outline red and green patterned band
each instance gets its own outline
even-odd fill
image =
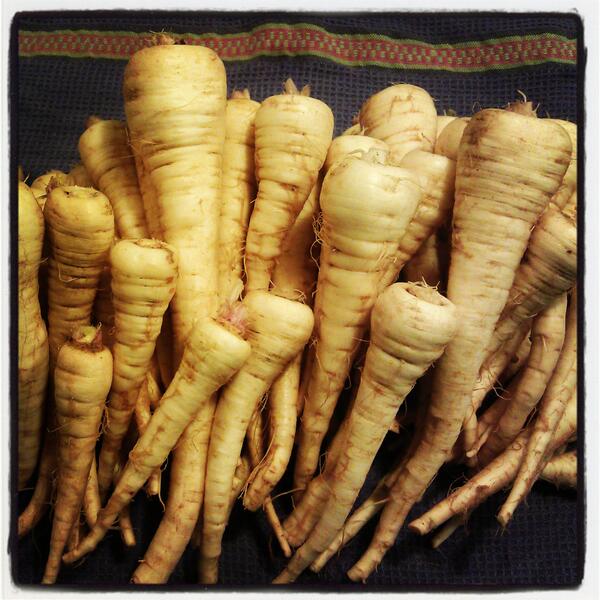
[[[318,26],[304,23],[294,24],[263,24],[247,32],[231,34],[173,34],[190,45],[203,45],[215,50],[224,61],[241,61],[263,56],[313,56],[333,61],[348,66],[376,66],[392,68],[429,69],[462,72],[472,72],[520,67],[551,62],[575,65],[577,58],[577,40],[554,34],[547,33],[445,44],[431,44],[416,40],[399,39],[373,34],[344,34],[332,33]],[[128,59],[133,53],[151,43],[152,34],[122,31],[109,31],[64,30],[60,31],[19,31],[19,57],[52,56],[79,58]]]

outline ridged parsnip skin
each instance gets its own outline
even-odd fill
[[[22,489],[33,474],[37,463],[41,441],[44,412],[44,405],[48,375],[49,355],[47,329],[40,312],[38,276],[44,237],[44,217],[33,194],[25,183],[19,181],[18,192],[18,490]]]
[[[474,509],[492,495],[513,481],[525,454],[526,448],[533,428],[531,424],[527,429],[523,430],[509,446],[487,466],[480,471],[464,485],[455,491],[424,514],[411,522],[408,527],[414,532],[424,535],[454,516]],[[550,447],[553,453],[569,440],[577,429],[577,397],[574,393],[569,400],[563,418],[559,424],[552,438]]]
[[[446,288],[450,249],[446,233],[440,229],[432,234],[423,242],[418,250],[406,263],[402,271],[402,276],[403,280],[411,282],[425,282],[428,286],[436,287],[441,291],[445,291]]]
[[[491,392],[524,341],[528,337],[531,330],[531,318],[521,323],[513,337],[508,339],[494,355],[481,366],[473,388],[470,404],[466,410],[461,436],[462,440],[462,450],[466,455],[467,459],[466,464],[475,469],[477,461],[475,457],[478,445],[477,430],[477,413],[487,395]]]
[[[84,165],[79,163],[72,167],[68,174],[68,175],[72,180],[73,184],[82,187],[94,187],[92,180]]]
[[[325,550],[342,528],[363,485],[374,458],[400,406],[417,381],[432,363],[437,360],[455,333],[458,325],[454,305],[433,289],[410,283],[397,283],[387,288],[377,299],[371,315],[371,338],[361,376],[360,386],[345,429],[343,448],[332,472],[327,479],[330,497],[308,539],[297,551],[282,573],[275,579],[276,583],[290,583]]]
[[[534,316],[575,285],[577,274],[577,230],[575,222],[551,204],[543,214],[532,233],[526,253],[518,269],[505,306],[495,328],[494,333],[486,348],[486,357],[492,357],[504,343],[514,335],[523,321]]]
[[[395,260],[399,243],[421,199],[421,192],[410,173],[400,167],[379,163],[375,152],[359,157],[349,156],[331,169],[324,179],[320,199],[322,214],[320,267],[315,300],[315,358],[310,371],[304,375],[309,378],[299,434],[294,477],[294,489],[304,489],[317,466],[323,440],[339,395],[349,373],[356,351],[368,325],[370,313],[384,278]]]
[[[560,209],[564,209],[577,189],[577,125],[571,122],[557,119],[552,119],[553,122],[563,127],[568,134],[571,141],[572,147],[571,160],[560,187],[551,201]]]
[[[498,520],[504,528],[513,516],[515,510],[528,494],[546,463],[552,456],[557,448],[552,448],[551,441],[567,407],[569,400],[577,390],[577,294],[575,288],[571,295],[566,317],[566,327],[564,343],[555,368],[537,408],[535,420],[524,457],[509,495],[498,515]]]
[[[302,356],[301,351],[288,365],[284,371],[273,383],[268,395],[269,419],[269,437],[267,452],[260,462],[260,466],[252,471],[244,496],[244,507],[250,510],[257,510],[263,503],[284,474],[290,459],[296,432],[297,408]],[[318,271],[317,259],[313,255],[319,253],[315,246],[315,220],[319,207],[318,199],[320,187],[317,183],[311,192],[302,210],[298,216],[285,241],[283,251],[273,272],[273,286],[271,293],[292,300],[296,300],[312,306]]]
[[[513,381],[503,395],[505,399],[505,406],[485,444],[478,453],[478,460],[482,465],[486,465],[505,448],[516,436],[525,424],[528,416],[537,405],[555,368],[563,345],[565,333],[565,314],[567,303],[567,297],[565,293],[533,320],[531,337],[532,341],[531,350],[527,361],[519,375]]]
[[[574,450],[559,455],[555,455],[546,465],[541,473],[540,478],[553,484],[558,487],[577,488],[577,452]]]
[[[308,340],[314,325],[313,312],[306,305],[265,292],[255,291],[247,294],[243,302],[248,312],[247,322],[248,340],[252,348],[252,353],[244,365],[227,385],[221,394],[215,414],[212,428],[207,465],[200,569],[200,583],[216,583],[218,576],[218,562],[221,551],[221,542],[226,523],[229,495],[237,463],[250,419],[258,403],[276,378],[302,349]]]
[[[365,135],[377,138],[386,142],[390,149],[390,162],[395,165],[410,151],[416,149],[432,152],[436,140],[437,120],[437,115],[434,103],[430,95],[422,88],[408,84],[398,84],[389,87],[373,95],[362,105],[359,116],[359,121]]]
[[[429,410],[421,442],[415,449],[393,488],[369,548],[348,574],[352,580],[365,580],[393,544],[410,508],[419,499],[450,453],[459,434],[477,376],[497,320],[507,300],[517,269],[526,249],[531,230],[559,186],[570,159],[570,139],[561,127],[543,120],[497,109],[485,109],[472,117],[462,137],[457,162],[451,257],[447,297],[456,305],[461,326],[435,367]]]
[[[114,238],[114,220],[112,208],[106,196],[97,190],[75,186],[56,187],[49,193],[44,212],[51,249],[48,279],[48,327],[51,373],[59,349],[77,327],[89,324],[100,277],[108,256],[109,250]]]
[[[172,306],[176,366],[182,353],[184,344],[195,319],[213,315],[217,309],[218,263],[218,226],[221,192],[222,158],[225,134],[226,82],[224,65],[216,53],[206,47],[186,45],[161,44],[138,51],[131,57],[125,70],[123,89],[127,122],[132,148],[141,158],[155,196],[163,240],[177,248],[179,269],[177,288]]]
[[[96,296],[94,300],[92,312],[92,322],[102,325],[103,339],[103,344],[112,351],[115,339],[114,309],[112,300],[111,277],[111,272],[110,267],[107,263],[103,268],[99,279]]]
[[[398,260],[394,267],[396,277],[402,267],[416,253],[423,242],[446,222],[451,213],[454,200],[454,185],[456,170],[456,165],[455,161],[421,150],[413,150],[404,156],[398,165],[411,172],[418,178],[422,191],[422,199],[400,243]]]
[[[137,177],[139,190],[142,198],[145,218],[150,238],[164,240],[164,232],[160,221],[159,210],[156,193],[142,159],[139,144],[135,145],[130,139],[130,147],[133,154]]]
[[[458,151],[461,139],[465,129],[470,120],[470,117],[462,117],[454,120],[445,127],[439,134],[436,140],[434,151],[435,155],[440,155],[456,161],[458,156]]]
[[[47,187],[51,180],[54,179],[57,186],[61,186],[78,185],[69,174],[67,174],[59,170],[50,170],[35,179],[31,184],[30,188],[36,199],[42,211],[44,210],[47,194]]]
[[[437,142],[442,132],[450,123],[454,121],[458,118],[457,116],[443,115],[438,115],[437,118],[436,141]]]
[[[241,275],[246,235],[250,215],[251,203],[256,195],[256,183],[254,163],[254,119],[260,103],[245,97],[236,97],[227,100],[226,117],[226,130],[223,161],[222,194],[219,225],[219,296],[220,302],[236,300],[241,294],[243,287]]]
[[[57,359],[54,375],[54,396],[58,433],[58,470],[57,495],[55,504],[49,555],[43,579],[46,584],[55,583],[60,567],[62,554],[72,529],[78,520],[92,462],[105,402],[111,383],[113,362],[111,352],[103,346],[101,340],[101,331],[90,325],[76,329],[71,340],[62,346]]]
[[[330,170],[332,166],[350,154],[362,155],[360,154],[365,153],[374,148],[382,151],[382,156],[389,154],[389,148],[386,143],[376,138],[363,135],[356,134],[354,135],[345,135],[339,136],[333,139],[327,153],[323,168],[325,172]]]
[[[40,456],[37,478],[33,494],[27,506],[20,514],[18,520],[18,537],[21,538],[26,535],[34,528],[44,515],[50,504],[55,485],[57,433],[55,427],[54,410],[51,402],[48,412],[47,424],[44,434],[44,442]]]
[[[82,501],[82,510],[84,514],[86,523],[91,530],[96,521],[98,513],[101,507],[101,503],[99,494],[97,476],[97,467],[96,458],[94,453],[88,476],[86,487]]]
[[[68,555],[68,562],[72,562],[95,549],[122,510],[128,505],[150,476],[152,472],[164,462],[185,428],[203,404],[209,402],[212,395],[233,376],[250,355],[250,345],[234,330],[210,318],[197,321],[189,337],[179,369],[144,431],[129,454],[128,461],[108,502],[100,511],[95,525],[76,550]]]
[[[570,218],[575,222],[577,221],[577,190],[571,196],[563,209],[563,214]]]
[[[116,229],[119,237],[125,239],[147,238],[149,233],[145,218],[142,198],[138,183],[133,155],[128,142],[128,136],[125,123],[117,120],[105,120],[92,118],[91,123],[80,137],[78,145],[80,157],[96,188],[103,192],[110,200],[114,212]]]
[[[255,116],[255,163],[258,192],[249,223],[244,260],[247,278],[246,290],[268,290],[273,270],[280,254],[285,236],[294,222],[316,182],[332,139],[334,119],[330,108],[320,100],[296,93],[287,93],[270,97],[263,101]]]
[[[110,486],[121,445],[130,423],[138,393],[149,369],[164,314],[175,291],[177,281],[178,267],[176,250],[171,246],[158,240],[139,239],[135,240],[120,240],[110,251],[111,285],[114,311],[115,341],[113,348],[114,364],[114,374],[108,405],[102,445],[98,462],[98,478],[100,494],[103,500]]]

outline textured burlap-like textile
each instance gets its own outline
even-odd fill
[[[273,48],[265,55],[226,60],[229,89],[249,87],[253,98],[260,100],[280,91],[283,81],[290,76],[300,85],[311,83],[313,95],[327,102],[335,113],[337,134],[348,127],[365,98],[394,82],[409,82],[426,88],[435,99],[439,114],[452,110],[467,116],[480,107],[503,106],[521,91],[540,106],[540,115],[577,120],[577,68],[574,60],[557,61],[548,40],[570,40],[572,46],[577,35],[577,19],[562,15],[403,15],[399,14],[323,15],[281,13],[213,14],[208,13],[118,13],[21,15],[18,25],[22,32],[90,31],[97,32],[144,32],[165,30],[183,34],[238,34],[271,24],[307,24],[321,28],[336,40],[347,40],[342,34],[376,34],[402,41],[408,49],[412,42],[459,47],[466,42],[489,53],[494,40],[503,39],[502,51],[513,65],[494,69],[483,63],[482,70],[418,68],[349,64],[316,55],[278,55]],[[582,578],[578,564],[578,509],[576,493],[559,491],[542,482],[536,485],[526,505],[519,509],[507,531],[501,532],[494,517],[503,495],[499,495],[474,512],[466,530],[462,529],[437,551],[430,548],[428,541],[404,530],[368,584],[404,589],[428,586],[542,586],[573,585]],[[22,45],[15,78],[18,125],[18,161],[32,178],[51,168],[68,169],[78,161],[77,141],[88,115],[123,118],[121,88],[125,59],[84,57],[59,44],[33,55]],[[245,512],[239,506],[234,510],[225,536],[220,575],[222,584],[239,587],[268,584],[285,564],[262,515]],[[77,566],[62,568],[58,583],[81,585],[126,585],[158,524],[162,509],[157,499],[148,500],[141,492],[131,508],[138,546],[124,550],[117,531],[111,532],[94,553]],[[32,534],[13,546],[14,577],[18,583],[39,583],[47,555],[50,525],[47,517]],[[366,547],[374,530],[371,524],[317,576],[307,571],[297,583],[332,589],[351,584],[344,574]],[[461,469],[444,469],[411,515],[417,516],[460,482]],[[194,584],[196,552],[188,549],[170,580],[174,584]],[[364,497],[389,464],[394,451],[393,435],[389,438],[365,485]],[[510,39],[515,36],[524,43],[533,38],[544,60],[529,65],[526,54],[510,54]],[[291,510],[287,495],[276,501],[282,515]],[[18,499],[19,511],[26,505],[31,492],[23,492]],[[284,481],[278,491],[289,489],[289,481]],[[109,48],[113,35],[106,33]]]

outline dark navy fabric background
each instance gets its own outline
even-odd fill
[[[494,497],[472,515],[466,530],[461,529],[437,551],[430,548],[429,541],[404,530],[378,570],[368,581],[371,586],[390,586],[400,590],[430,586],[544,586],[573,585],[580,581],[577,495],[573,492],[558,491],[548,484],[539,482],[506,531],[502,532],[494,519],[504,494]],[[573,65],[553,64],[477,73],[456,73],[376,67],[347,67],[324,59],[309,57],[262,57],[243,62],[226,62],[229,89],[248,87],[257,101],[280,91],[283,81],[290,76],[300,85],[311,83],[313,95],[327,102],[335,113],[337,134],[348,127],[365,98],[392,83],[409,82],[426,88],[435,100],[439,114],[451,109],[464,116],[479,108],[504,105],[521,91],[540,106],[540,114],[571,120],[577,120],[577,70]],[[578,21],[572,16],[421,14],[318,15],[285,13],[210,13],[130,13],[81,15],[21,15],[20,29],[45,31],[75,29],[228,33],[246,31],[259,24],[278,22],[309,22],[336,33],[360,33],[371,32],[435,43],[455,42],[540,33],[554,33],[575,39]],[[77,142],[89,114],[123,118],[121,86],[125,60],[36,57],[19,59],[15,80],[18,105],[11,108],[18,121],[18,161],[32,178],[51,168],[68,169],[78,161]],[[285,564],[262,516],[235,508],[225,535],[219,581],[228,586],[267,585]],[[123,549],[118,532],[111,532],[92,555],[75,567],[63,567],[58,582],[82,587],[126,584],[158,524],[162,509],[157,499],[147,500],[142,492],[133,502],[132,517],[138,538],[135,549]],[[14,545],[12,557],[16,583],[39,583],[47,555],[50,524],[47,517],[32,534]],[[318,575],[307,571],[297,582],[326,589],[356,588],[344,575],[366,547],[374,530],[371,524]],[[446,494],[462,475],[459,468],[444,469],[411,515],[417,516]],[[195,552],[189,549],[171,577],[171,584],[195,583]],[[368,492],[384,471],[393,450],[393,441],[380,455],[365,487]],[[285,497],[275,502],[282,514],[289,510],[289,501]],[[18,499],[18,511],[26,505],[31,492],[23,492]],[[289,489],[285,481],[278,491]]]

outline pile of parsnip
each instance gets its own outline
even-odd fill
[[[256,103],[246,90],[227,96],[225,66],[210,48],[179,44],[162,34],[131,57],[124,72],[123,93],[126,122],[90,117],[79,140],[80,163],[69,174],[52,170],[30,183],[20,182],[18,202],[19,296],[18,489],[35,485],[33,497],[17,522],[20,537],[28,533],[52,505],[52,534],[43,583],[55,583],[60,568],[90,554],[117,523],[126,546],[136,543],[127,507],[141,489],[166,501],[162,520],[131,579],[135,583],[166,583],[188,544],[198,548],[198,582],[217,583],[223,536],[233,504],[240,498],[248,511],[263,510],[289,562],[274,582],[291,583],[307,568],[318,571],[372,518],[381,513],[371,543],[347,576],[365,582],[394,543],[409,513],[446,461],[464,464],[468,482],[407,526],[421,536],[437,528],[433,545],[441,544],[490,495],[511,488],[497,519],[505,527],[538,478],[576,487],[576,412],[577,334],[576,125],[536,115],[532,102],[520,101],[465,117],[439,116],[427,91],[407,83],[390,86],[365,101],[353,125],[333,141],[334,117],[328,106],[288,80],[283,92]],[[350,514],[378,451],[390,430],[411,440],[368,499]],[[271,497],[289,466],[293,483],[294,509],[280,521]],[[169,485],[161,487],[161,472],[169,461]],[[342,393],[352,373],[352,393]]]

